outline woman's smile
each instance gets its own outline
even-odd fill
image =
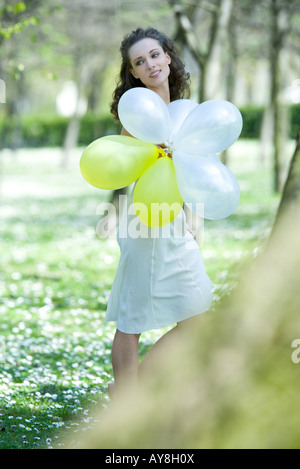
[[[150,78],[158,78],[158,75],[159,77],[161,71],[159,70],[157,70],[155,71],[150,74]]]

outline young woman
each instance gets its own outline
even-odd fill
[[[136,385],[143,373],[147,371],[153,360],[159,359],[159,354],[163,347],[173,340],[177,339],[187,323],[209,309],[212,297],[212,284],[206,273],[199,248],[188,227],[184,210],[179,215],[183,223],[184,230],[181,236],[174,235],[174,221],[170,227],[170,237],[159,236],[134,238],[126,230],[131,219],[136,216],[128,212],[124,213],[119,225],[118,238],[121,254],[109,301],[105,320],[118,322],[112,348],[112,361],[115,383],[113,387],[116,392],[122,390],[125,385]],[[119,100],[124,92],[134,87],[145,87],[155,92],[168,104],[172,101],[189,95],[189,78],[171,40],[163,34],[152,28],[144,29],[139,28],[124,39],[121,46],[122,60],[119,84],[114,93],[111,111],[118,120],[117,108]],[[143,361],[139,365],[138,344],[141,333],[152,329],[156,329],[178,323],[172,329],[160,338]],[[121,134],[129,135],[124,127]]]

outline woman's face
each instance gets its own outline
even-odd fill
[[[167,81],[170,73],[169,64],[172,62],[170,57],[167,52],[166,54],[157,40],[152,38],[145,38],[135,43],[129,50],[129,57],[132,68],[131,71],[134,77],[140,79],[145,86],[150,89],[153,89],[157,88]]]

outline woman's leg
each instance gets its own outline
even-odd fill
[[[176,344],[180,340],[182,340],[182,335],[188,332],[189,328],[197,327],[198,323],[206,317],[205,313],[203,313],[177,323],[177,325],[161,337],[154,345],[150,351],[142,361],[139,365],[139,379],[143,379],[147,375],[152,377],[151,368],[152,366],[161,359],[161,356],[165,349],[165,348],[170,347],[172,343]]]
[[[151,368],[156,362],[160,360],[165,348],[169,347],[172,343],[176,344],[178,340],[182,340],[182,334],[187,332],[190,327],[197,326],[198,322],[203,320],[206,315],[203,313],[180,322],[174,328],[169,331],[158,340],[147,355],[139,365],[138,360],[138,346],[140,334],[127,334],[122,332],[117,329],[115,335],[112,348],[112,363],[115,382],[113,388],[114,393],[122,392],[125,387],[137,387],[138,380],[142,380],[146,376],[151,376]],[[110,390],[112,392],[112,386]]]
[[[112,363],[115,383],[114,387],[114,391],[119,392],[126,386],[127,387],[136,386],[138,379],[138,345],[140,334],[127,334],[122,332],[117,329],[115,335],[112,347]]]

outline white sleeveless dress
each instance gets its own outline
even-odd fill
[[[188,229],[183,208],[175,220],[170,224],[160,228],[150,228],[145,226],[134,213],[132,202],[132,192],[127,205],[121,217],[117,237],[120,248],[120,258],[109,299],[106,314],[105,321],[116,321],[118,329],[122,332],[136,334],[170,325],[204,312],[209,309],[212,299],[212,291],[213,285],[206,273],[203,260],[198,246]]]

